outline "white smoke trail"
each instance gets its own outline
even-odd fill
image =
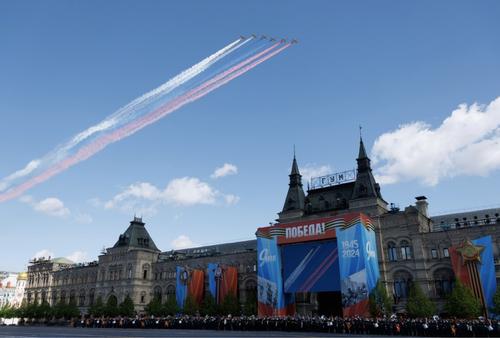
[[[87,138],[97,132],[108,130],[115,126],[119,121],[123,121],[124,116],[131,115],[140,108],[150,103],[150,101],[156,97],[166,94],[200,74],[213,64],[218,61],[229,53],[234,51],[253,39],[252,37],[245,40],[239,39],[231,43],[225,47],[186,70],[177,75],[158,87],[133,100],[125,106],[121,108],[101,122],[76,135],[70,142],[61,149],[62,152],[73,147]]]
[[[254,38],[252,37],[245,39],[238,39],[206,58],[172,78],[156,88],[135,99],[109,116],[99,123],[75,135],[69,142],[57,147],[52,151],[40,159],[33,160],[28,163],[26,167],[0,180],[0,192],[9,188],[15,180],[31,174],[35,169],[41,165],[46,167],[52,163],[59,161],[63,158],[68,155],[68,152],[93,135],[99,132],[103,132],[113,129],[116,125],[125,123],[133,118],[134,113],[151,103],[157,97],[167,94],[200,74],[217,62],[229,54],[235,51],[246,44]]]
[[[33,177],[23,182],[9,190],[0,194],[0,202],[8,200],[19,196],[25,191],[59,173],[63,171],[77,163],[87,159],[110,144],[131,135],[146,126],[156,121],[167,114],[176,110],[188,103],[198,99],[233,79],[241,75],[290,46],[290,43],[273,51],[275,45],[258,54],[248,57],[237,65],[232,67],[229,75],[227,70],[213,76],[208,80],[194,88],[183,94],[178,96],[167,102],[162,106],[147,112],[145,116],[137,116],[133,121],[95,139],[91,143],[84,145],[78,149],[76,153],[70,156],[63,156],[55,163],[50,163],[50,167]],[[230,60],[226,66],[231,66]],[[254,62],[247,64],[254,59]]]

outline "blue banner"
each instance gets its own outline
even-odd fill
[[[187,270],[184,267],[178,266],[176,268],[176,299],[179,309],[183,309],[186,297],[187,297],[187,285],[189,274]]]
[[[487,310],[489,314],[491,314],[490,310],[493,306],[493,298],[496,291],[496,280],[495,267],[493,255],[493,251],[492,240],[491,236],[486,236],[472,241],[474,245],[481,246],[484,248],[481,253],[480,262],[478,265],[481,283],[485,300]]]
[[[376,246],[375,234],[373,230],[363,222],[361,218],[357,218],[350,222],[346,222],[345,226],[337,230],[337,234],[340,262],[339,260],[342,300],[342,305],[344,309],[344,316],[361,315],[368,310],[368,299],[370,291],[375,287],[380,275],[378,265]]]
[[[300,244],[285,245],[282,249],[282,256],[284,259],[284,289],[285,293],[305,292],[340,291],[338,253],[336,241],[324,241],[322,242],[312,242]]]
[[[286,313],[285,305],[285,296],[283,291],[283,287],[281,259],[277,245],[276,238],[271,238],[257,237],[258,279],[258,311],[260,316],[274,315],[278,315],[282,313]]]
[[[216,272],[219,265],[215,263],[209,263],[207,268],[208,274],[208,279],[209,285],[208,290],[212,296],[216,299],[217,295]]]

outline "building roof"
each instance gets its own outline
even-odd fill
[[[145,227],[145,223],[142,222],[142,218],[134,217],[126,231],[120,235],[118,240],[112,248],[123,247],[138,248],[143,249],[147,249],[155,251],[160,251],[155,244]]]
[[[162,252],[160,256],[160,260],[167,260],[187,258],[232,254],[248,252],[255,251],[257,250],[257,240],[246,240],[248,241],[243,241],[210,245],[191,248],[181,249]]]
[[[486,209],[462,212],[439,215],[431,217],[433,224],[433,231],[439,231],[445,229],[472,226],[492,224],[500,222],[500,208],[489,208],[491,209]]]
[[[341,210],[348,209],[350,200],[353,193],[355,182],[350,182],[312,190],[309,190],[306,199],[305,213],[310,214],[322,211],[335,210]]]
[[[65,257],[57,257],[57,258],[50,259],[52,263],[61,264],[67,264],[71,265],[76,263]]]

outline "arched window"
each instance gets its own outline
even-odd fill
[[[62,290],[61,293],[60,301],[62,304],[66,303],[66,291],[64,290]]]
[[[57,298],[58,294],[57,291],[53,291],[52,294],[52,303],[51,305],[53,306],[57,304]]]
[[[255,280],[251,279],[250,279],[246,281],[245,286],[245,300],[254,302],[253,301],[257,302],[257,284]]]
[[[170,300],[172,296],[175,300],[176,289],[175,291],[175,286],[173,285],[169,285],[167,288],[167,300]]]
[[[41,303],[46,303],[47,301],[47,294],[45,290],[41,292]]]
[[[445,297],[451,293],[453,286],[454,275],[452,270],[447,268],[443,268],[435,271],[433,275],[436,296]]]
[[[89,294],[89,305],[93,305],[94,303],[95,293],[95,289],[90,289]]]
[[[162,288],[160,286],[156,286],[154,289],[154,298],[159,301],[162,302]]]
[[[388,260],[392,262],[395,261],[397,261],[397,251],[396,246],[394,242],[389,242],[388,245]]]
[[[69,301],[70,304],[76,304],[76,292],[75,290],[71,290],[70,292]]]
[[[394,299],[395,303],[398,303],[400,299],[405,299],[408,297],[409,291],[410,286],[412,279],[411,275],[408,272],[404,271],[399,271],[394,274],[394,280],[393,291]]]
[[[401,247],[400,245],[401,250],[401,254],[402,260],[408,260],[412,259],[412,252],[409,242],[404,240],[404,241],[401,242]]]
[[[79,295],[79,306],[84,306],[85,304],[85,290],[83,289],[81,289]]]
[[[144,291],[142,291],[140,295],[140,302],[142,303],[146,303],[146,292]]]

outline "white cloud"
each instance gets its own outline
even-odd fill
[[[195,246],[195,244],[188,236],[184,235],[181,235],[171,241],[171,245],[173,249],[182,249],[191,247]]]
[[[59,199],[54,197],[50,197],[43,200],[34,203],[33,207],[35,210],[48,215],[60,217],[64,217],[69,215],[70,213],[69,209],[65,207],[63,202]]]
[[[76,251],[72,253],[69,255],[65,257],[75,263],[81,263],[87,261],[88,261],[87,252],[80,251]]]
[[[168,183],[163,195],[166,201],[175,204],[188,206],[198,204],[214,204],[216,199],[217,191],[212,188],[211,186],[206,183],[201,181],[197,178],[189,177],[184,177],[182,178],[175,179]]]
[[[316,177],[327,175],[332,173],[332,168],[328,165],[307,164],[303,167],[299,168],[299,170],[302,176],[302,180],[303,184],[305,184],[310,181],[311,178]]]
[[[238,173],[238,169],[235,165],[227,163],[224,163],[223,167],[216,168],[214,172],[214,173],[210,176],[215,179],[230,175],[234,175]]]
[[[97,199],[93,199],[89,202],[97,206],[102,206],[107,209],[118,209],[127,212],[135,212],[145,215],[151,215],[155,213],[157,208],[160,204],[168,204],[178,206],[211,205],[216,205],[221,199],[228,204],[235,204],[240,199],[236,196],[232,195],[224,195],[208,184],[195,177],[184,177],[171,180],[164,189],[159,188],[152,184],[147,182],[139,182],[132,184],[116,195],[110,200],[104,203]]]
[[[51,251],[47,249],[42,249],[34,254],[32,258],[44,258],[48,259],[49,257],[53,258],[54,257],[54,253]]]
[[[139,182],[134,184],[129,185],[123,192],[117,195],[111,200],[105,203],[104,206],[106,209],[110,209],[116,206],[121,202],[132,198],[135,199],[144,199],[152,201],[156,200],[161,198],[162,192],[158,188],[151,184],[147,182]]]
[[[24,195],[19,198],[20,202],[28,204],[36,211],[50,216],[61,217],[65,217],[70,215],[71,213],[69,209],[65,207],[64,203],[59,199],[54,197],[50,197],[39,201],[35,200],[32,196],[28,195]]]
[[[463,175],[486,176],[491,172],[500,168],[500,96],[487,106],[475,104],[469,106],[462,104],[456,109],[443,121],[441,125],[434,129],[426,123],[419,121],[403,125],[395,130],[381,135],[375,141],[372,152],[377,180],[384,185],[405,180],[417,180],[426,185],[433,186],[443,179]]]

